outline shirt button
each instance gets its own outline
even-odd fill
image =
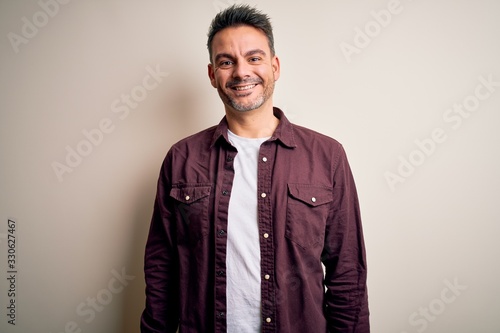
[[[266,193],[261,193],[261,197],[264,198],[267,196]]]
[[[267,162],[267,158],[265,157],[263,157],[262,160],[263,162]]]
[[[271,322],[271,318],[269,316],[267,319],[266,317],[266,322],[269,323]]]
[[[189,201],[190,200],[190,196],[188,195],[186,195],[185,198],[186,201]]]
[[[231,162],[235,159],[231,156],[228,156],[226,160],[228,161],[226,162]]]
[[[265,274],[267,275],[264,275],[265,280],[269,280],[270,279],[270,275],[269,274]]]
[[[227,190],[223,190],[222,193],[224,196],[228,195],[228,191]]]
[[[223,276],[224,275],[224,271],[223,270],[219,270],[217,273],[217,276]]]
[[[316,198],[314,197],[312,197],[311,200],[314,204],[316,202]]]
[[[222,230],[219,230],[218,234],[219,236],[223,236],[225,234],[225,230],[221,229]]]
[[[268,233],[264,233],[263,236],[263,237],[267,239],[269,236],[269,234]]]

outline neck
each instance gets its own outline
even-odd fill
[[[245,112],[237,111],[226,106],[226,117],[229,129],[235,134],[242,137],[254,138],[271,137],[279,123],[279,119],[275,117],[273,112],[272,101],[270,101],[269,106],[263,105],[261,108]]]

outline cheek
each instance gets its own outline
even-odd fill
[[[224,73],[220,72],[220,69],[214,76],[214,83],[217,87],[218,86],[224,87],[226,80]]]
[[[276,73],[274,72],[272,67],[266,67],[256,72],[256,74],[260,77],[264,79],[275,81],[276,77]]]

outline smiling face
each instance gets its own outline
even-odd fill
[[[250,26],[242,26],[225,28],[215,35],[212,42],[212,63],[208,65],[208,72],[212,86],[218,90],[219,95],[225,106],[227,111],[235,111],[244,112],[262,108],[272,108],[272,98],[275,82],[279,77],[280,71],[279,60],[276,56],[272,56],[266,36],[262,31]]]

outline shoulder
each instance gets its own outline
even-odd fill
[[[166,155],[163,162],[163,166],[168,165],[186,162],[188,160],[205,158],[210,149],[211,143],[217,128],[217,126],[213,126],[186,137],[176,142],[171,146]]]
[[[180,140],[173,144],[170,150],[183,150],[187,148],[199,148],[206,147],[210,146],[212,140],[215,132],[218,126],[213,126],[208,128],[188,136]]]
[[[307,147],[313,144],[318,144],[321,146],[328,147],[331,149],[342,149],[342,144],[335,139],[329,136],[306,127],[294,124],[292,124],[293,128],[294,138],[298,146],[303,146]]]

